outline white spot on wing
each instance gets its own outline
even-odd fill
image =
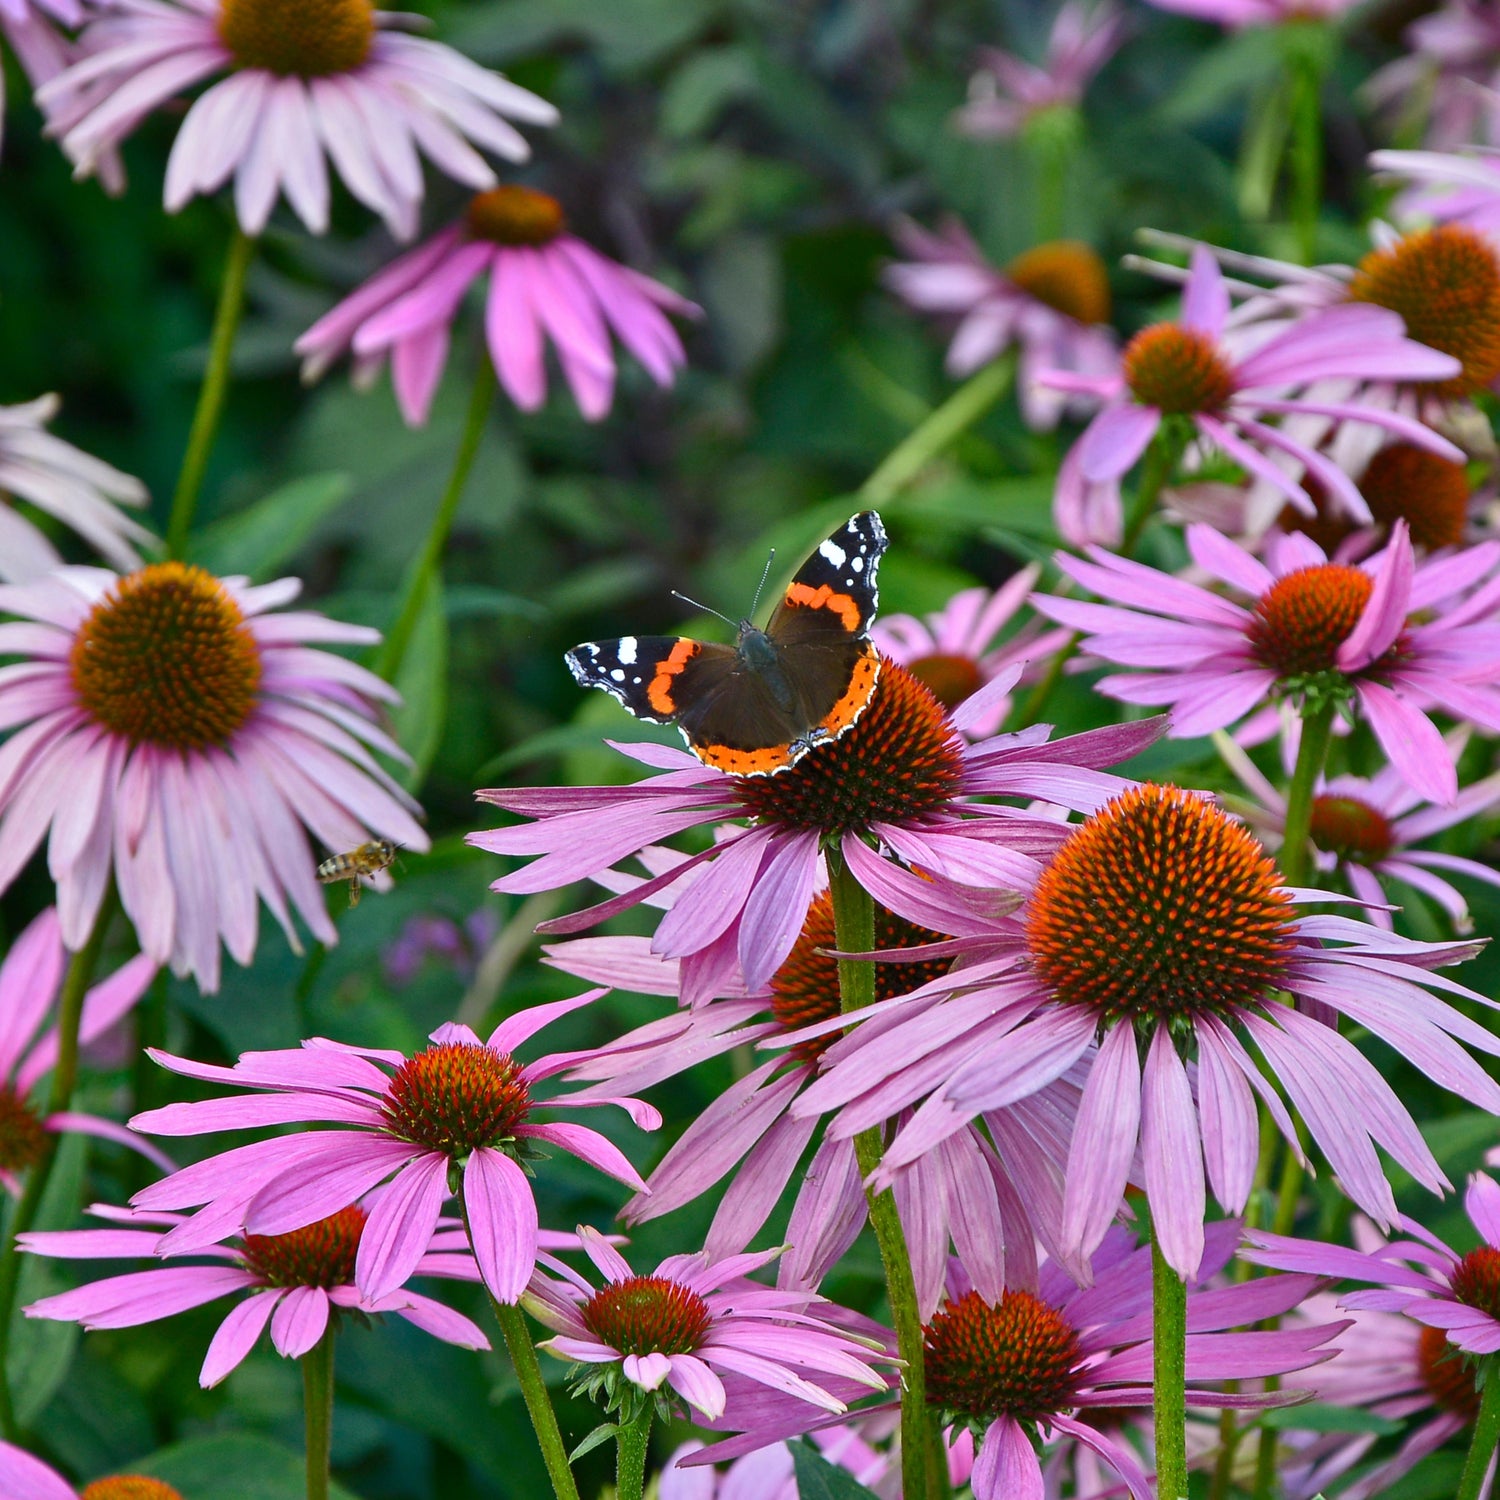
[[[848,553],[831,538],[822,543],[818,549],[821,556],[825,558],[835,569],[843,566]]]
[[[851,569],[857,574],[863,571],[864,565],[864,559],[863,552],[853,558],[850,564]]]
[[[624,637],[618,641],[618,659],[622,665],[633,665],[637,659],[637,640],[633,637]]]

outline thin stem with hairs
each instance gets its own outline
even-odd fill
[[[306,1500],[326,1500],[329,1494],[334,1393],[334,1351],[335,1329],[331,1322],[319,1342],[301,1360],[304,1388],[306,1444]]]
[[[579,1500],[579,1494],[550,1395],[545,1384],[525,1316],[519,1306],[502,1302],[486,1287],[492,1310],[503,1336],[542,1455],[550,1479],[555,1500]],[[466,1234],[472,1247],[473,1237],[467,1206],[459,1193],[458,1198]]]
[[[868,1214],[880,1253],[900,1356],[904,1363],[901,1398],[901,1454],[903,1494],[917,1498],[933,1495],[931,1474],[932,1444],[926,1401],[923,1329],[905,1235],[891,1189],[876,1193],[866,1188]],[[826,852],[837,947],[844,953],[866,953],[874,950],[874,903],[835,849]],[[841,1013],[850,1015],[874,1003],[875,978],[872,960],[839,959],[838,964]],[[884,1149],[879,1128],[872,1128],[855,1135],[856,1157],[862,1177],[867,1180],[878,1169]]]
[[[1151,1241],[1153,1280],[1153,1424],[1157,1471],[1157,1490],[1160,1500],[1185,1500],[1188,1494],[1186,1451],[1186,1284],[1162,1254],[1153,1216]]]

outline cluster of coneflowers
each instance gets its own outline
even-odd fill
[[[611,410],[620,344],[659,386],[674,381],[691,301],[571,235],[555,199],[495,172],[557,115],[547,102],[361,0],[0,0],[0,26],[76,171],[120,185],[119,146],[152,111],[186,98],[163,186],[167,210],[232,183],[235,224],[209,368],[164,543],[120,507],[145,505],[141,485],[46,433],[54,397],[0,413],[0,890],[42,859],[56,895],[0,962],[0,1180],[13,1198],[0,1269],[0,1496],[57,1500],[75,1489],[23,1446],[7,1370],[22,1254],[132,1264],[28,1305],[25,1315],[121,1329],[234,1298],[201,1357],[204,1386],[228,1379],[263,1336],[305,1372],[309,1500],[328,1494],[336,1337],[348,1321],[394,1314],[451,1345],[488,1349],[488,1334],[431,1291],[444,1278],[483,1286],[519,1381],[557,1500],[577,1500],[577,1453],[613,1439],[619,1500],[713,1496],[790,1495],[811,1451],[877,1496],[1183,1500],[1194,1467],[1212,1496],[1373,1498],[1445,1442],[1468,1443],[1459,1500],[1488,1494],[1500,1421],[1500,1185],[1476,1173],[1463,1200],[1480,1245],[1453,1250],[1398,1205],[1389,1166],[1436,1195],[1453,1186],[1387,1073],[1394,1057],[1461,1101],[1500,1116],[1495,1003],[1448,972],[1478,952],[1464,888],[1500,873],[1433,840],[1500,806],[1500,550],[1485,507],[1500,353],[1500,171],[1483,151],[1500,27],[1462,0],[1415,26],[1411,54],[1374,84],[1391,109],[1439,74],[1430,151],[1378,153],[1373,166],[1409,184],[1358,265],[1280,262],[1191,243],[1153,269],[1183,289],[1178,314],[1117,338],[1103,263],[1081,243],[1040,243],[997,270],[962,225],[898,224],[891,290],[954,329],[948,362],[970,422],[1014,380],[1024,422],[1076,432],[1055,477],[1056,557],[925,619],[878,620],[875,688],[850,727],[774,775],[734,776],[657,742],[616,742],[647,774],[624,785],[483,790],[508,820],[469,839],[507,862],[496,890],[603,889],[543,924],[546,962],[590,986],[569,1000],[501,1012],[485,1035],[455,1019],[412,1053],[321,1036],[221,1063],[151,1052],[194,1096],[115,1119],[74,1109],[82,1048],[111,1032],[167,968],[209,993],[255,954],[262,905],[292,945],[336,943],[318,852],[429,845],[385,711],[498,385],[524,410],[545,402],[550,349],[584,419]],[[466,210],[336,305],[297,341],[309,380],[348,354],[360,382],[388,369],[403,418],[425,422],[470,290],[482,282],[485,351],[454,470],[386,636],[291,606],[300,584],[217,576],[185,560],[254,246],[282,199],[310,233],[325,233],[338,183],[404,240],[422,223],[425,165],[473,190]],[[1019,135],[1047,162],[1132,19],[1067,0],[1044,67],[990,52],[956,124],[976,136]],[[718,1194],[707,1237],[644,1270],[621,1234],[541,1222],[538,1191],[562,1152],[629,1189],[627,1229]],[[75,1132],[133,1147],[160,1175],[89,1228],[36,1229],[61,1137]],[[1346,8],[1240,0],[1158,0],[1231,27],[1277,27],[1295,138],[1317,130],[1318,70],[1307,36]],[[726,1053],[751,1061],[648,1170],[579,1112],[609,1106],[641,1132],[661,1124],[647,1093]],[[588,1049],[538,1052],[533,1040],[612,988],[661,998],[654,1020]],[[535,1349],[565,1362],[604,1420],[570,1455]],[[1159,739],[1211,737],[1223,771],[1177,787],[1138,772]],[[873,1318],[819,1289],[870,1235],[886,1281]],[[1288,153],[1286,218],[1315,242],[1319,187],[1307,150]],[[1046,716],[1086,673],[1096,727],[1058,736]],[[88,1484],[87,1500],[171,1500],[161,1480],[121,1475]],[[718,1440],[651,1458],[654,1423],[684,1417]],[[36,511],[72,530],[107,566],[65,566]],[[255,1137],[180,1165],[160,1145],[249,1130]],[[1322,1237],[1297,1236],[1316,1174],[1335,1184]],[[653,930],[591,934],[630,910]],[[1405,936],[1400,907],[1416,896],[1424,937]]]

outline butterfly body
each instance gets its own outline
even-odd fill
[[[878,681],[879,657],[867,633],[877,605],[876,571],[887,540],[877,514],[866,511],[854,517],[818,547],[797,572],[764,629],[741,620],[734,646],[685,637],[647,636],[586,643],[567,653],[566,661],[579,683],[612,693],[634,716],[650,722],[676,724],[693,752],[707,764],[736,775],[770,775],[785,770],[813,748],[840,737],[863,713]]]

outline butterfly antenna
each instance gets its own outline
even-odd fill
[[[750,616],[753,620],[756,613],[759,601],[768,578],[770,570],[776,554],[776,549],[772,548],[769,552],[768,558],[763,571],[762,577],[757,587],[751,607]]]
[[[674,589],[671,592],[671,596],[703,612],[718,618],[733,627],[738,629],[738,623],[715,609],[705,605]]]

